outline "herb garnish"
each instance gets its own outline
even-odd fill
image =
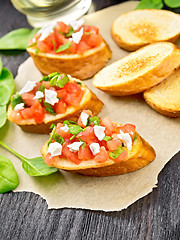
[[[20,96],[18,92],[17,94],[12,97],[11,100],[11,105],[13,110],[14,108],[17,104],[24,103],[23,98],[22,100],[21,94]]]
[[[60,48],[54,50],[56,51],[54,52],[58,53],[66,50],[70,48],[71,46],[71,42],[69,41],[65,44],[58,47]]]
[[[119,145],[117,149],[114,151],[109,153],[109,156],[113,159],[115,159],[119,157],[119,155],[123,152],[123,148]]]
[[[112,140],[112,137],[108,136],[105,136],[103,139],[103,140],[108,141]]]
[[[88,125],[91,125],[89,124],[94,123],[94,125],[96,125],[100,126],[100,118],[97,116],[93,116],[92,118],[91,116],[88,120]]]
[[[44,101],[43,101],[45,108],[45,110],[53,115],[57,115],[56,114],[54,111],[53,107],[48,103]]]

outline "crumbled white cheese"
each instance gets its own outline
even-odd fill
[[[81,28],[80,31],[76,32],[72,34],[72,39],[77,45],[79,43],[83,35],[83,28]]]
[[[89,145],[91,152],[92,150],[93,155],[95,155],[99,153],[100,151],[100,147],[99,143],[92,143]]]
[[[53,90],[51,90],[45,89],[45,102],[49,103],[49,104],[53,105],[59,101],[59,99],[57,97],[57,92]]]
[[[24,103],[19,103],[21,104],[17,104],[14,108],[14,110],[18,111],[24,109]]]
[[[44,97],[44,93],[40,91],[37,91],[34,98],[32,99],[39,99]]]
[[[60,127],[61,130],[65,132],[68,132],[69,128],[66,123],[63,127]]]
[[[98,139],[99,140],[101,141],[101,139],[102,141],[105,136],[105,132],[104,134],[105,128],[106,127],[100,126],[95,125],[93,128],[94,128],[94,132],[96,136]]]
[[[32,89],[36,86],[36,82],[31,81],[27,81],[23,88],[20,90],[19,94],[22,95],[23,93],[30,92],[32,90],[34,90]]]
[[[133,149],[132,148],[132,141],[131,137],[129,133],[124,133],[124,132],[120,130],[120,134],[117,135],[117,136],[124,144],[127,148],[129,150]]]
[[[81,19],[71,22],[70,24],[73,28],[75,31],[81,26],[84,24],[84,21],[81,17]]]
[[[49,34],[53,32],[53,29],[56,25],[56,23],[52,23],[54,24],[49,24],[42,27],[37,33],[37,34],[41,34],[40,39],[39,37],[39,41],[43,41],[45,38],[49,36]]]
[[[87,114],[88,113],[82,112],[80,116],[80,118],[84,126],[87,126],[88,120],[89,115]]]
[[[74,143],[67,145],[67,146],[71,152],[76,152],[80,149],[78,148],[85,142],[74,142]]]
[[[48,149],[48,153],[52,154],[50,155],[52,156],[56,156],[61,155],[62,151],[62,145],[61,144],[57,142],[52,142],[54,143],[50,143]]]

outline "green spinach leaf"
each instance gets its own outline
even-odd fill
[[[169,7],[172,8],[176,8],[180,7],[180,0],[164,0],[165,4]]]
[[[6,105],[2,105],[1,107],[0,105],[0,129],[5,123],[7,118],[6,117]]]
[[[136,9],[162,9],[164,4],[163,5],[163,1],[161,0],[141,0],[139,4],[137,5]]]
[[[26,28],[19,28],[21,29],[14,30],[8,33],[2,37],[0,39],[0,50],[26,50],[27,46],[28,48],[28,43],[30,39],[32,39],[39,29],[35,29],[31,30]]]
[[[1,57],[0,59],[0,74],[1,76],[3,66],[2,63]]]
[[[16,152],[5,144],[0,141],[0,145],[5,148],[19,158],[22,162],[22,166],[26,173],[30,176],[46,176],[58,171],[58,170],[59,169],[50,167],[43,161],[45,160],[41,157],[32,158],[28,158],[24,157]]]
[[[15,189],[19,184],[18,176],[16,171],[13,165],[9,159],[5,157],[0,155],[0,193],[3,193],[8,192]]]
[[[4,69],[3,67],[2,72],[0,76],[0,105],[4,105],[8,103],[11,96],[14,91],[15,86],[13,76],[10,71],[8,71],[5,67]]]

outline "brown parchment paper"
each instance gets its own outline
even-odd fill
[[[47,177],[30,177],[22,170],[21,161],[5,150],[0,147],[0,154],[8,157],[13,163],[18,173],[20,183],[18,187],[15,191],[28,191],[36,193],[46,199],[49,208],[57,208],[70,207],[109,211],[117,211],[126,208],[131,204],[140,198],[151,192],[157,181],[158,174],[167,162],[179,151],[180,133],[180,119],[171,119],[157,113],[148,106],[144,101],[141,95],[126,97],[114,97],[104,93],[94,88],[91,80],[84,81],[92,91],[104,102],[104,106],[100,116],[103,117],[108,116],[114,121],[122,123],[134,123],[137,127],[137,131],[155,148],[157,156],[153,162],[141,170],[131,173],[119,176],[98,178],[94,177],[87,177],[62,171]],[[10,146],[19,153],[27,157],[34,157],[40,155],[40,149],[43,143],[48,139],[48,135],[42,135],[32,134],[24,132],[14,124],[7,122],[6,126],[2,129],[0,139]],[[110,46],[113,53],[113,57],[110,63],[128,54],[117,46],[110,37],[110,28],[113,20],[118,17],[121,13],[133,10],[138,2],[126,2],[89,15],[85,17],[86,23],[98,26],[102,34]],[[27,80],[37,80],[41,78],[41,75],[34,65],[32,59],[30,58],[20,66],[16,80],[16,87],[18,91],[24,85]]]

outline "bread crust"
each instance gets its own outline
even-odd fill
[[[52,115],[47,113],[45,119],[43,123],[36,124],[34,120],[32,118],[29,122],[29,120],[25,120],[24,119],[22,123],[15,123],[24,131],[34,133],[47,134],[51,132],[50,125],[51,127],[52,123],[56,124],[65,120],[77,121],[80,115],[80,114],[84,109],[91,110],[94,115],[97,115],[101,110],[103,106],[103,102],[97,98],[97,96],[93,93],[83,84],[83,88],[85,89],[85,92],[79,107],[71,107],[67,108],[69,109],[67,113],[63,114],[58,114],[55,116]],[[12,121],[11,116],[11,112],[12,110],[11,103],[8,108],[7,117],[10,121]],[[48,120],[47,118],[48,115]]]
[[[89,162],[85,160],[83,164],[77,165],[67,160],[66,161],[64,165],[60,162],[62,161],[58,156],[56,159],[53,165],[53,166],[65,171],[78,173],[84,175],[88,176],[103,177],[108,176],[119,175],[127,173],[138,170],[139,169],[146,166],[148,164],[153,161],[156,155],[155,151],[152,146],[150,146],[138,133],[137,135],[137,139],[134,141],[132,150],[128,152],[128,157],[120,162],[116,163],[112,160],[109,160],[105,162],[101,163],[94,162],[89,164]],[[41,153],[44,159],[46,155],[48,148],[47,142],[42,146],[41,151]],[[66,163],[66,162],[69,162],[68,167]]]
[[[172,74],[172,72],[180,66],[180,50],[174,44],[170,43],[161,42],[159,43],[154,43],[140,49],[135,52],[130,54],[126,57],[106,67],[93,77],[93,85],[97,88],[103,91],[112,95],[119,96],[123,96],[135,94],[146,90],[158,84]],[[173,49],[166,57],[162,57],[158,64],[152,63],[152,68],[148,68],[147,70],[137,68],[138,63],[133,65],[127,64],[131,65],[128,67],[131,68],[137,72],[137,76],[135,76],[127,80],[121,81],[118,80],[118,66],[120,66],[123,59],[127,58],[127,59],[136,54],[138,54],[138,51],[142,51],[149,47],[149,52],[154,45],[161,47],[162,44],[167,44]],[[106,79],[106,72],[111,71],[111,67],[114,72],[114,76],[111,77],[117,80],[113,86],[111,83],[111,78]],[[139,63],[149,65],[151,64],[146,59],[145,53],[144,56],[142,54],[142,61]],[[103,86],[103,81],[100,80],[103,79],[107,84]],[[144,61],[143,63],[143,59],[145,59]],[[114,67],[115,65],[116,63],[116,67]],[[109,87],[108,85],[109,80]]]
[[[165,41],[174,43],[180,36],[180,30],[179,25],[180,21],[180,17],[179,15],[166,10],[148,9],[143,10],[137,10],[122,14],[122,15],[113,22],[111,29],[111,33],[112,37],[117,44],[122,48],[128,51],[134,51],[142,47],[154,42]],[[169,25],[170,30],[171,28],[171,19],[176,20],[177,29],[169,32],[165,36],[161,36],[161,32]],[[127,24],[126,35],[130,34],[129,35],[129,39],[125,41],[124,36],[125,32],[121,31],[121,25],[124,29],[123,24]],[[164,18],[166,26],[159,25],[159,19],[160,15],[162,19]],[[149,16],[143,21],[142,15],[146,13]],[[135,31],[131,30],[131,25],[132,27],[134,23],[135,27]],[[137,21],[135,24],[133,19],[135,14]],[[138,19],[141,19],[140,23],[138,25]],[[129,24],[123,22],[129,20]],[[135,39],[132,39],[131,36],[135,37]],[[140,33],[138,37],[138,32]],[[132,15],[132,20],[131,18]]]
[[[166,116],[169,117],[180,117],[180,68],[173,72],[171,76],[158,85],[150,89],[145,91],[143,94],[145,100],[153,109],[161,114]]]
[[[83,54],[81,55],[77,54],[61,55],[55,55],[51,54],[41,53],[36,54],[34,48],[27,48],[27,50],[33,59],[34,62],[36,66],[40,71],[43,75],[47,75],[53,72],[56,72],[69,74],[73,77],[83,80],[91,77],[105,66],[106,62],[112,57],[112,54],[110,49],[108,45],[104,40],[101,45],[95,48],[91,49],[87,51]]]

